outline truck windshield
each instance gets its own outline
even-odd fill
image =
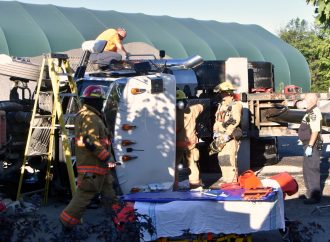
[[[104,105],[104,113],[107,125],[109,129],[111,136],[112,137],[113,137],[114,131],[114,127],[115,125],[118,108],[121,97],[126,84],[126,82],[120,81],[122,82],[115,81],[110,84],[108,93],[107,98]]]

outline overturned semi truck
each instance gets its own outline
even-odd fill
[[[117,162],[121,164],[116,167],[116,173],[121,191],[126,194],[133,188],[151,186],[157,187],[160,183],[167,187],[172,184],[174,175],[175,153],[175,93],[177,89],[183,90],[189,98],[189,104],[201,103],[204,107],[204,111],[198,121],[197,129],[199,140],[200,158],[199,162],[201,171],[207,173],[218,172],[217,157],[209,155],[208,148],[212,140],[212,129],[215,111],[220,100],[219,96],[214,90],[215,86],[224,81],[230,81],[237,89],[237,98],[243,102],[243,117],[240,125],[244,135],[238,153],[238,168],[240,173],[253,166],[261,166],[271,164],[276,164],[278,160],[276,135],[282,135],[289,122],[300,122],[304,110],[291,110],[285,105],[288,98],[302,99],[302,96],[289,96],[274,92],[274,82],[273,67],[271,63],[250,62],[245,58],[230,58],[225,61],[205,61],[199,56],[195,56],[185,59],[166,59],[143,55],[143,59],[136,55],[125,61],[110,61],[106,68],[97,69],[98,61],[91,63],[90,59],[97,60],[95,56],[102,47],[102,43],[91,41],[83,44],[84,52],[74,76],[80,94],[89,85],[103,85],[107,91],[107,99],[104,103],[104,114],[110,130],[113,135],[113,152]],[[3,153],[0,173],[0,182],[7,182],[8,176],[17,180],[22,157],[8,161],[8,154],[13,152],[10,145],[11,130],[7,128],[6,138],[1,147]],[[61,191],[70,190],[65,178],[65,168],[61,152],[61,146],[58,142],[57,149],[58,153],[55,163],[59,164],[56,168],[53,182]],[[44,157],[36,157],[28,162],[32,170],[38,170],[39,182],[43,181]],[[324,112],[325,124],[329,126],[329,114]],[[261,77],[257,75],[262,69],[266,75]],[[15,77],[21,81],[30,81],[21,77]],[[323,99],[330,99],[328,93]],[[33,96],[27,100],[33,103]],[[26,181],[31,182],[30,177],[26,177]],[[6,120],[10,122],[5,111]],[[11,167],[10,173],[6,170]]]
[[[273,65],[268,62],[250,62],[245,58],[230,58],[225,61],[205,61],[199,56],[183,59],[158,59],[153,56],[148,60],[143,53],[144,60],[138,55],[132,56],[127,60],[117,63],[111,61],[106,69],[85,73],[81,71],[76,71],[76,78],[81,93],[88,84],[102,84],[109,87],[108,98],[104,106],[104,112],[110,128],[114,136],[113,144],[115,157],[122,165],[116,168],[120,186],[126,194],[133,188],[159,182],[168,182],[170,186],[174,176],[175,138],[173,114],[175,110],[174,100],[175,90],[180,89],[184,91],[189,98],[188,102],[192,105],[198,103],[204,105],[204,111],[198,121],[197,129],[199,140],[198,146],[201,155],[199,162],[202,171],[207,173],[218,172],[217,157],[209,155],[208,148],[212,140],[212,130],[215,112],[220,101],[219,93],[214,92],[215,86],[224,81],[230,81],[237,89],[237,99],[241,100],[244,108],[241,124],[243,135],[238,153],[238,169],[240,173],[254,166],[261,166],[274,164],[278,163],[277,135],[284,135],[289,122],[301,122],[290,113],[286,105],[290,99],[300,99],[304,97],[274,93],[274,84]],[[84,71],[87,67],[89,54],[85,54],[79,68]],[[280,117],[285,111],[291,119],[275,121],[275,117]],[[168,162],[161,171],[154,168],[160,168],[165,160]],[[175,83],[175,89],[167,87],[171,84],[173,78]],[[160,173],[169,175],[163,179],[158,177]],[[304,114],[304,110],[298,110],[300,117]],[[322,98],[329,99],[329,94]]]

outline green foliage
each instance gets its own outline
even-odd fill
[[[151,219],[148,215],[138,213],[135,209],[131,214],[127,213],[122,213],[122,219],[119,224],[114,224],[114,218],[118,217],[118,212],[122,210],[125,206],[124,202],[120,204],[117,212],[109,208],[105,209],[104,217],[102,217],[95,223],[91,223],[85,222],[76,226],[71,229],[64,229],[58,220],[51,219],[48,215],[39,213],[38,211],[42,202],[34,201],[39,203],[35,205],[33,212],[27,211],[20,205],[15,206],[15,209],[9,209],[0,212],[0,242],[8,242],[12,241],[19,242],[71,242],[92,241],[115,242],[137,242],[144,241],[144,232],[148,232],[151,236],[155,234],[155,228]],[[134,219],[130,220],[128,219],[133,216]]]
[[[309,65],[311,73],[312,85],[312,92],[327,92],[330,85],[330,29],[323,28],[317,23],[310,27],[310,25],[304,20],[297,18],[291,20],[286,27],[280,30],[279,35],[281,39],[298,49],[302,53],[306,59]]]
[[[330,26],[330,0],[306,0],[307,4],[310,4],[315,6],[315,9],[316,17],[319,23],[329,28]]]

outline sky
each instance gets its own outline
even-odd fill
[[[50,4],[67,7],[80,7],[97,10],[112,10],[127,13],[143,13],[149,15],[166,15],[181,18],[192,18],[200,20],[215,20],[221,22],[234,22],[242,24],[256,24],[261,26],[274,34],[278,33],[281,28],[284,28],[289,21],[297,17],[307,20],[310,24],[314,22],[314,11],[313,6],[306,4],[306,0],[160,0],[121,0],[117,1],[109,0],[58,0],[54,1],[48,0],[20,0],[19,2],[35,4]]]

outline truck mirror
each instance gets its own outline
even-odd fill
[[[159,52],[159,56],[161,59],[165,57],[165,50],[160,50]]]
[[[243,102],[247,102],[247,93],[243,92],[242,94],[241,92],[241,101]]]

